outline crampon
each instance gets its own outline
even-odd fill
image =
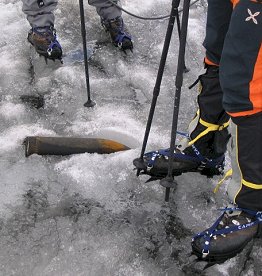
[[[219,175],[223,174],[224,167],[225,163],[225,156],[223,153],[221,156],[214,158],[208,158],[202,155],[193,143],[192,145],[188,147],[182,151],[177,147],[173,155],[173,166],[172,175],[175,176],[181,175],[182,173],[193,172],[197,172],[208,177],[212,177],[215,175]],[[168,173],[168,166],[170,154],[170,149],[160,149],[162,150],[152,151],[144,154],[143,158],[138,158],[133,161],[134,167],[138,170],[138,174],[146,174],[152,177],[150,180],[163,179]]]
[[[132,38],[127,29],[127,28],[124,23],[122,17],[117,17],[117,18],[110,20],[102,20],[102,26],[105,28],[106,32],[109,32],[113,45],[124,51],[126,54],[126,50],[130,50],[132,53],[133,48],[133,45]]]
[[[55,29],[52,26],[50,27],[37,28],[37,27],[31,29],[28,34],[28,41],[32,44],[36,51],[39,55],[44,57],[47,63],[47,60],[54,60],[52,61],[59,60],[62,64],[62,48],[59,42],[58,42]]]

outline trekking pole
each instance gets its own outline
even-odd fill
[[[86,107],[92,107],[96,105],[96,103],[95,102],[91,100],[90,86],[89,79],[88,63],[87,50],[86,35],[85,20],[84,13],[84,9],[83,0],[79,0],[80,13],[81,25],[81,30],[83,45],[84,58],[85,70],[86,85],[87,91],[87,95],[88,99],[86,103],[83,105]]]
[[[190,0],[184,0],[183,9],[182,23],[181,30],[181,37],[180,41],[178,59],[176,79],[175,84],[176,82],[176,88],[174,104],[173,119],[172,124],[171,135],[170,150],[170,154],[168,162],[168,172],[167,176],[160,181],[161,185],[166,188],[165,202],[169,201],[170,188],[176,188],[177,183],[175,181],[173,175],[172,177],[174,155],[173,155],[175,148],[176,135],[178,122],[179,108],[180,103],[181,89],[183,82],[184,61],[185,53],[186,42],[188,23]]]
[[[143,158],[145,151],[150,131],[154,114],[158,96],[159,96],[160,88],[161,84],[167,56],[173,31],[173,30],[175,19],[179,20],[179,16],[178,9],[180,2],[180,0],[173,0],[172,3],[172,7],[171,11],[168,25],[162,53],[159,67],[156,81],[155,86],[153,92],[153,96],[151,104],[150,110],[146,127],[143,143],[140,156],[138,159],[134,160],[134,164],[137,169],[137,176],[139,176],[141,170],[144,169],[144,163]]]

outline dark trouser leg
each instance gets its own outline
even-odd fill
[[[193,142],[196,138],[195,145],[200,150],[201,154],[209,158],[215,158],[225,153],[227,142],[229,137],[227,129],[222,127],[229,121],[229,116],[226,114],[222,104],[223,93],[221,89],[219,77],[219,65],[226,33],[228,29],[232,11],[232,4],[230,0],[208,0],[208,7],[206,31],[206,36],[203,44],[206,50],[207,73],[199,77],[201,85],[201,91],[198,97],[199,112],[189,126],[189,130],[190,136]],[[199,135],[204,133],[208,133],[198,139]],[[210,125],[217,125],[217,132],[215,129],[216,127]]]
[[[262,22],[262,3],[241,0],[234,10],[228,32],[225,40],[220,69],[220,79],[224,94],[223,101],[223,106],[232,117],[233,125],[234,150],[232,156],[233,178],[228,188],[228,192],[230,199],[240,207],[255,210],[262,210],[262,175],[261,173],[262,165],[262,92],[261,88],[262,82],[262,48],[261,44],[262,38],[262,24],[257,24],[249,16],[248,9],[252,14],[256,12],[258,22]]]
[[[256,211],[262,210],[262,113],[243,117],[231,117],[235,125],[233,128],[232,134],[234,143],[234,151],[232,155],[233,178],[228,187],[228,194],[231,200],[239,206]]]
[[[208,11],[207,15],[206,36],[203,45],[206,50],[206,56],[209,61],[214,64],[219,65],[223,47],[225,37],[227,33],[233,7],[231,0],[208,0]]]
[[[201,153],[204,156],[208,158],[214,158],[218,157],[222,155],[226,152],[226,147],[229,136],[227,128],[229,120],[229,117],[226,113],[222,106],[222,100],[223,94],[220,86],[219,79],[219,67],[215,66],[207,66],[207,70],[205,74],[201,75],[199,78],[201,86],[200,87],[200,93],[198,97],[198,103],[199,109],[189,128],[190,137],[194,144]]]
[[[238,205],[239,209],[226,210],[212,226],[196,236],[192,243],[193,252],[199,257],[211,262],[222,262],[234,256],[238,253],[254,238],[260,234],[260,230],[262,218],[261,212],[262,208],[262,143],[262,92],[261,88],[262,80],[262,52],[261,48],[262,34],[262,24],[257,23],[262,21],[262,2],[241,0],[237,2],[232,15],[229,27],[224,43],[220,66],[220,82],[224,93],[223,100],[223,106],[227,112],[231,112],[233,144],[232,160],[233,178],[228,187],[228,194],[231,200]]]

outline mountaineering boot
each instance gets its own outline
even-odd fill
[[[106,31],[110,34],[113,45],[120,48],[120,49],[124,51],[127,50],[131,50],[132,52],[133,47],[132,38],[127,29],[125,25],[121,16],[111,20],[102,20],[102,24]]]
[[[203,156],[197,148],[193,145],[189,146],[189,147],[182,151],[177,147],[173,155],[173,166],[172,175],[177,176],[187,172],[198,172],[202,175],[206,175],[208,177],[212,177],[215,175],[219,175],[223,174],[225,155],[223,154],[214,158],[210,158]],[[160,150],[146,153],[143,158],[143,168],[139,167],[140,159],[138,158],[133,161],[133,163],[137,169],[140,169],[142,174],[146,174],[150,176],[154,179],[159,179],[163,178],[167,175],[168,171],[168,165],[170,153],[169,149],[163,149],[165,150]]]
[[[198,259],[206,261],[210,263],[221,263],[241,252],[248,243],[254,238],[260,237],[260,224],[262,221],[262,216],[260,212],[251,211],[246,209],[236,208],[225,208],[223,213],[211,227],[202,232],[197,234],[192,240],[192,253],[198,257]]]
[[[229,118],[222,106],[222,93],[219,81],[219,68],[216,66],[210,66],[206,65],[206,73],[199,76],[196,83],[200,82],[200,93],[198,96],[198,103],[199,109],[188,127],[188,133],[178,133],[186,137],[177,144],[173,157],[173,175],[179,175],[186,172],[198,172],[209,177],[216,175],[223,174],[225,154],[227,147],[227,143],[230,137],[227,128],[229,124]],[[168,172],[168,166],[170,153],[169,149],[146,153],[143,158],[142,163],[140,158],[134,160],[133,162],[137,169],[143,174],[147,174],[155,178],[162,178],[166,176]]]
[[[46,59],[50,59],[54,60],[56,59],[61,60],[62,58],[62,48],[58,41],[57,42],[56,31],[52,26],[50,27],[33,28],[29,31],[28,36],[28,40],[34,47],[36,51],[40,56],[44,56]]]

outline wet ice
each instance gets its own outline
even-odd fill
[[[36,56],[35,61],[35,80],[30,73],[30,48],[26,41],[28,25],[22,12],[20,1],[3,0],[0,4],[0,23],[2,27],[2,38],[0,44],[0,180],[0,275],[192,275],[199,273],[198,267],[189,263],[191,235],[210,224],[216,214],[215,209],[225,204],[224,188],[218,195],[213,196],[212,191],[218,179],[210,180],[192,173],[177,177],[178,189],[172,194],[170,203],[164,203],[164,190],[157,182],[145,183],[147,176],[136,178],[132,163],[133,159],[139,156],[166,28],[168,21],[141,21],[125,15],[125,20],[135,40],[134,54],[125,56],[112,46],[108,37],[102,29],[94,10],[86,4],[87,38],[90,43],[90,73],[91,93],[98,105],[93,109],[86,109],[83,105],[86,100],[86,91],[84,69],[82,61],[81,38],[79,22],[79,12],[77,3],[67,0],[60,1],[56,24],[58,35],[66,53],[65,64],[55,67],[53,63],[48,66]],[[86,154],[64,157],[43,157],[34,155],[29,158],[24,158],[23,139],[29,135],[95,137],[114,139],[131,146],[132,150],[108,155]],[[186,63],[190,70],[184,77],[184,86],[182,93],[179,128],[184,130],[195,110],[196,91],[189,91],[186,87],[194,81],[202,69],[203,50],[200,44],[204,36],[205,12],[205,2],[191,8],[190,15]],[[172,115],[178,40],[175,29],[147,150],[167,147],[169,143],[170,127]],[[255,273],[261,270],[259,263],[260,250],[257,244],[251,254],[254,260],[243,267],[238,256],[222,265],[208,269],[205,275],[240,275],[235,273]],[[151,16],[169,14],[171,1],[136,1],[123,1],[123,7],[137,14]],[[20,99],[20,95],[42,95],[45,104],[38,108]]]

